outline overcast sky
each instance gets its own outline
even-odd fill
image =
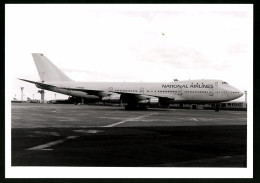
[[[6,44],[5,48],[6,66],[6,76],[10,89],[9,97],[21,98],[20,87],[24,87],[25,98],[32,97],[39,99],[38,89],[34,85],[17,80],[16,78],[22,78],[36,81],[40,81],[31,53],[43,53],[73,80],[82,81],[143,81],[156,82],[161,81],[168,82],[176,78],[180,80],[195,79],[220,79],[224,80],[233,86],[243,91],[252,89],[253,45],[253,5],[171,5],[6,5],[6,21],[5,30]],[[47,91],[45,99],[54,99],[54,93]],[[68,97],[57,93],[57,99]]]

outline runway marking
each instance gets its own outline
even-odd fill
[[[79,136],[68,136],[67,138],[63,139],[62,139],[55,141],[40,145],[30,148],[26,149],[27,150],[47,150],[45,149],[55,145],[62,143],[70,139],[74,139],[78,137]]]
[[[191,118],[191,120],[195,121],[199,121],[199,120],[195,118]]]
[[[147,115],[146,115],[133,118],[129,118],[119,122],[105,126],[100,126],[103,127],[111,127],[125,123],[129,121],[133,121],[138,120],[142,118],[156,114],[158,113],[152,113]]]
[[[56,132],[47,132],[41,131],[38,131],[34,132],[34,133],[42,135],[46,135],[57,136],[61,136]]]

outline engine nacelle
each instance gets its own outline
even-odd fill
[[[170,104],[175,102],[173,101],[175,100],[171,99],[160,98],[159,101],[159,105],[162,106],[166,107],[170,105]]]
[[[159,98],[155,97],[153,97],[149,99],[149,105],[159,105]]]
[[[148,104],[149,102],[149,100],[145,99],[138,101],[139,104]]]
[[[115,103],[120,103],[120,94],[113,94],[103,97],[102,96],[102,100],[101,98],[102,102]]]
[[[145,104],[154,105],[158,105],[159,103],[159,98],[155,97],[153,97],[151,98],[138,101],[139,104]]]

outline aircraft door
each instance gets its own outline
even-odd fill
[[[209,96],[213,96],[214,95],[213,90],[211,87],[209,90]]]
[[[144,94],[144,88],[140,88],[140,94]]]
[[[178,95],[182,95],[182,88],[180,87],[178,87]]]

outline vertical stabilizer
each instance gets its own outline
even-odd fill
[[[38,71],[38,73],[40,77],[41,81],[70,81],[72,80],[68,77],[59,69],[50,61],[49,61],[47,57],[40,53],[32,53],[33,58]]]

